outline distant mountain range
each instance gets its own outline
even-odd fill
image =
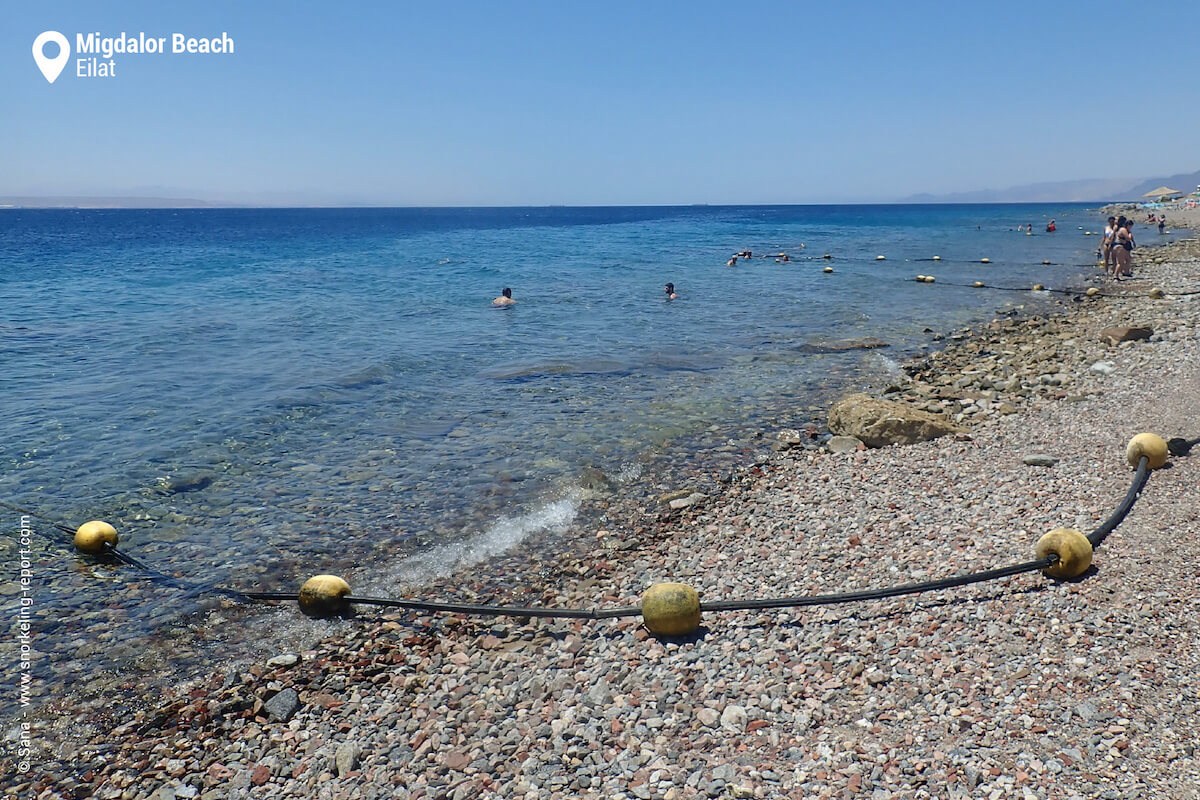
[[[1148,178],[1087,179],[1072,181],[1038,183],[999,189],[989,189],[943,194],[919,193],[893,201],[900,203],[971,203],[1080,202],[1101,204],[1110,202],[1140,200],[1146,192],[1164,185],[1186,193],[1194,192],[1200,183],[1200,171]],[[233,202],[217,199],[186,199],[160,194],[154,196],[148,195],[110,196],[0,196],[0,207],[35,208],[215,208],[248,207],[360,206],[365,204],[352,201],[313,203],[304,202],[301,197],[276,193],[260,197],[244,196]]]
[[[1194,191],[1200,182],[1200,171],[1141,180],[1130,178],[1106,179],[1088,179],[1072,181],[1036,183],[996,190],[991,189],[945,194],[917,194],[901,199],[902,203],[994,203],[1017,202],[1106,202],[1143,199],[1141,195],[1163,185],[1188,193]]]
[[[75,208],[94,209],[149,208],[205,208],[230,207],[234,204],[182,198],[143,196],[0,196],[0,208],[8,207],[25,208]]]

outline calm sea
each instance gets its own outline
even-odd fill
[[[332,570],[381,591],[468,558],[478,561],[532,532],[567,526],[575,513],[578,476],[592,466],[617,479],[632,472],[645,451],[702,436],[736,438],[786,408],[803,409],[831,387],[885,379],[903,358],[930,346],[930,334],[989,317],[1006,304],[1038,302],[1030,293],[995,293],[945,285],[982,280],[1008,286],[1079,286],[1093,259],[1099,215],[1071,205],[938,206],[880,206],[253,210],[0,210],[0,498],[72,524],[99,518],[116,523],[130,552],[196,580],[256,586]],[[47,587],[60,571],[72,590],[51,600],[67,609],[85,606],[93,572],[58,545],[38,560]],[[821,353],[828,341],[867,336],[889,341],[887,350]],[[130,621],[162,626],[190,607],[130,610]],[[788,264],[762,257],[725,266],[730,254],[742,250],[791,256]],[[516,306],[496,310],[490,300],[511,286]],[[920,271],[937,275],[934,287],[909,280]],[[673,281],[679,298],[668,303],[662,287]],[[1050,217],[1057,218],[1057,234],[1041,233]],[[1035,236],[1014,231],[1032,222]]]

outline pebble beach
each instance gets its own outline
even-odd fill
[[[0,784],[19,797],[184,798],[760,798],[1194,798],[1200,793],[1195,723],[1200,697],[1200,623],[1194,614],[1200,588],[1200,448],[1154,472],[1131,514],[1095,553],[1094,569],[1075,581],[1055,581],[1037,573],[923,595],[815,608],[706,614],[696,635],[658,640],[634,617],[602,621],[438,616],[360,608],[357,618],[319,623],[289,651],[183,683],[127,713],[57,704],[36,723],[37,757],[30,773],[16,776],[6,759]],[[1029,560],[1039,536],[1058,526],[1090,531],[1117,506],[1133,479],[1124,446],[1137,433],[1200,438],[1200,241],[1189,239],[1135,253],[1135,279],[1118,283],[1094,276],[1100,296],[1064,299],[1062,314],[1001,317],[950,337],[946,348],[912,363],[881,394],[948,417],[969,432],[915,445],[832,453],[804,428],[770,431],[747,464],[689,487],[646,480],[643,498],[595,498],[568,546],[549,554],[530,541],[496,559],[503,586],[456,575],[428,588],[435,599],[589,608],[632,605],[656,581],[688,582],[708,601],[840,592],[922,581]],[[1097,335],[1106,328],[1150,327],[1151,338],[1112,344]],[[1200,214],[1177,211],[1171,223],[1200,227]],[[297,615],[294,604],[279,605],[280,618]]]

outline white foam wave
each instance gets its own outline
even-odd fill
[[[525,514],[500,517],[484,531],[461,542],[441,545],[408,558],[381,581],[373,581],[369,587],[374,591],[385,591],[397,585],[420,585],[484,561],[514,547],[532,534],[548,531],[558,533],[565,532],[578,513],[581,500],[581,492],[573,492],[567,496],[545,504]]]
[[[897,378],[903,374],[901,366],[897,361],[881,353],[873,352],[869,358],[877,365],[876,369],[885,377],[889,379]]]
[[[627,483],[637,479],[642,475],[643,471],[642,465],[635,463],[629,463],[622,466],[616,475],[616,480],[620,483]]]

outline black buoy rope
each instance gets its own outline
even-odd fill
[[[151,581],[164,584],[184,591],[190,595],[211,593],[218,594],[241,600],[251,599],[244,593],[237,590],[188,582],[165,574],[141,560],[121,551],[106,542],[100,555],[108,557],[144,572]],[[43,514],[8,503],[0,500],[0,506],[47,522],[53,527],[73,537],[75,530]],[[46,536],[52,540],[56,539]]]
[[[1099,546],[1107,537],[1126,517],[1139,496],[1147,481],[1150,473],[1149,460],[1144,454],[1139,459],[1133,482],[1117,509],[1098,527],[1091,533],[1087,537],[1093,548]]]
[[[1200,443],[1200,437],[1190,440],[1180,437],[1176,437],[1168,440],[1168,450],[1171,455],[1178,456],[1187,456],[1193,448]]]
[[[773,598],[703,602],[699,604],[700,611],[727,611],[806,607],[866,601],[936,591],[990,581],[1053,567],[1061,558],[1052,552],[1045,557],[1012,565],[930,581],[842,593]],[[420,611],[474,615],[598,620],[642,615],[642,607],[620,607],[604,609],[555,608],[459,603],[356,596],[347,594],[339,599],[344,603]],[[242,602],[264,602],[295,601],[299,594],[292,592],[243,591],[224,587],[195,584],[164,574],[141,560],[120,551],[115,546],[106,543],[101,554],[144,572],[153,580],[184,591],[189,595],[217,594]],[[1093,547],[1098,547],[1127,516],[1146,485],[1151,471],[1148,456],[1142,455],[1139,459],[1132,484],[1116,510],[1086,538]],[[46,516],[0,500],[0,506],[46,521],[58,530],[74,535],[73,529]],[[1177,439],[1188,446],[1200,442],[1200,438],[1195,440]]]
[[[759,610],[764,609],[826,605],[872,600],[939,590],[994,580],[1028,572],[1038,571],[1054,565],[1059,559],[1057,555],[1051,555],[1044,558],[990,570],[931,581],[890,587],[886,588],[836,594],[767,599],[702,602],[700,606],[703,611]]]

